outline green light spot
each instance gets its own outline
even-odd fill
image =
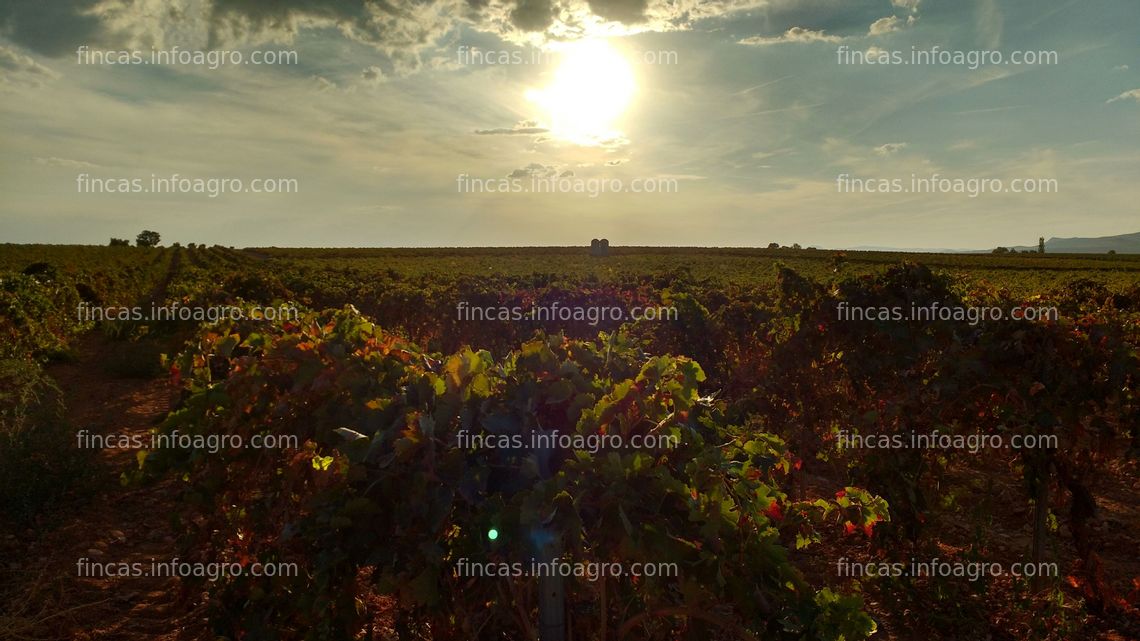
[[[487,535],[489,539],[493,541],[497,539],[499,534],[497,530],[493,528],[488,531]]]

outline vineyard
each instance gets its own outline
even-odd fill
[[[47,573],[17,562],[0,571],[0,638],[396,639],[757,640],[852,641],[863,639],[1123,640],[1140,638],[1140,469],[1140,258],[1126,255],[919,255],[801,250],[615,248],[606,258],[575,248],[393,250],[0,246],[0,557],[46,560]],[[294,568],[294,573],[184,576],[167,588],[163,617],[178,629],[83,633],[96,611],[108,619],[134,611],[77,589],[76,564],[96,544],[54,531],[101,537],[82,506],[141,495],[171,536],[148,551],[204,566]],[[141,433],[174,446],[136,448],[111,461],[77,444],[77,434],[114,434],[122,420],[110,398],[84,400],[99,419],[70,407],[74,372],[150,389],[170,400]],[[1052,310],[1038,317],[973,318],[949,312],[922,319],[860,310]],[[516,572],[550,561],[594,570],[545,577]],[[93,559],[113,562],[133,535],[125,533]],[[660,317],[631,317],[628,310],[665,310]],[[919,434],[942,446],[908,446]],[[603,319],[577,310],[618,310]],[[914,573],[912,567],[963,569]]]

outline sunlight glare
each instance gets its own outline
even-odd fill
[[[604,40],[586,40],[568,45],[562,55],[562,61],[548,86],[543,89],[527,91],[526,97],[546,111],[551,134],[560,139],[583,145],[594,145],[617,134],[614,130],[615,123],[631,103],[636,87],[633,71],[625,58]]]

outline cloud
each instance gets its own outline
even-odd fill
[[[896,16],[889,16],[878,19],[870,25],[869,31],[868,35],[880,35],[897,31],[901,29],[902,20]]]
[[[382,70],[378,66],[373,65],[362,70],[361,75],[362,79],[368,83],[374,84],[378,84],[384,81],[385,77]]]
[[[453,2],[416,2],[412,0],[391,0],[382,3],[364,0],[283,0],[279,2],[210,3],[208,11],[208,46],[214,48],[236,43],[292,42],[300,30],[308,28],[334,28],[351,40],[371,45],[388,52],[395,59],[404,59],[399,50],[415,50],[438,39],[454,26],[448,11],[455,9]]]
[[[51,157],[34,157],[35,164],[44,166],[59,167],[74,169],[94,169],[100,166],[89,162],[55,157]]]
[[[10,40],[45,56],[56,56],[71,52],[80,44],[94,44],[100,41],[103,30],[101,18],[91,13],[97,3],[92,0],[60,0],[56,2],[40,2],[36,0],[8,0],[0,4],[0,23],[5,26],[6,35]]]
[[[269,44],[292,44],[301,31],[309,29],[334,29],[350,40],[370,45],[386,54],[395,69],[402,73],[420,68],[420,53],[431,47],[460,23],[454,16],[475,10],[461,0],[281,0],[277,2],[185,0],[170,3],[166,0],[6,0],[0,4],[0,21],[9,39],[39,54],[56,57],[74,53],[77,46],[87,45],[95,49],[138,49],[167,48],[176,44],[185,49],[228,49]]]
[[[898,8],[906,9],[912,12],[917,12],[921,0],[891,0],[892,5]]]
[[[1004,22],[1004,16],[996,0],[979,0],[976,6],[975,17],[975,32],[979,46],[995,50],[1000,48]]]
[[[12,85],[32,87],[37,87],[60,77],[58,73],[36,61],[32,58],[22,54],[12,48],[0,45],[0,85]]]
[[[1113,67],[1113,71],[1127,71],[1130,69],[1129,65],[1125,64],[1124,64]]]
[[[645,20],[648,7],[648,0],[589,0],[588,4],[594,14],[606,19],[627,24],[636,24]]]
[[[463,27],[498,36],[512,44],[538,44],[576,39],[590,33],[626,35],[648,31],[662,32],[691,29],[696,21],[772,5],[772,0],[505,0],[495,3],[486,0],[104,0],[3,0],[0,4],[0,24],[9,40],[42,55],[56,57],[71,54],[82,44],[97,49],[130,50],[177,47],[194,50],[235,48],[294,43],[303,31],[338,31],[344,38],[373,47],[387,56],[389,74],[405,75],[423,68],[440,42]],[[776,0],[775,5],[789,4],[792,0]]]
[[[1124,92],[1117,96],[1106,101],[1106,105],[1114,102],[1126,100],[1134,100],[1140,103],[1140,88]]]
[[[791,42],[837,42],[841,39],[818,30],[822,26],[845,35],[869,18],[864,9],[872,0],[851,3],[829,0],[499,0],[239,0],[0,0],[0,25],[9,39],[38,54],[55,57],[73,54],[77,46],[88,45],[94,49],[131,50],[165,49],[175,46],[191,50],[227,49],[295,45],[307,31],[331,34],[371,47],[384,56],[378,64],[389,79],[449,64],[449,58],[438,58],[440,45],[467,31],[496,36],[508,44],[543,46],[593,35],[624,36],[650,32],[690,31],[703,22],[748,11],[764,14],[764,24],[777,36],[745,38],[741,43],[758,45]],[[917,9],[918,0],[893,0],[897,6]]]
[[[753,36],[739,40],[738,44],[753,46],[763,46],[776,44],[789,43],[824,42],[833,43],[841,42],[842,38],[826,34],[822,31],[816,31],[799,27],[792,27],[779,37],[773,37]]]
[[[754,152],[749,156],[755,160],[765,160],[777,156],[789,153],[794,151],[794,149],[790,147],[785,147],[783,148],[777,149],[770,151],[760,151]]]
[[[478,135],[531,135],[547,133],[549,130],[544,127],[540,127],[536,121],[525,120],[527,121],[521,121],[511,128],[497,128],[477,130],[474,133]]]
[[[656,177],[663,180],[705,180],[708,178],[702,175],[688,174],[661,174]]]
[[[622,135],[618,134],[606,135],[608,136],[594,137],[592,141],[593,145],[612,153],[630,145],[631,141]]]
[[[525,167],[517,169],[508,174],[507,178],[525,178],[529,177],[546,178],[550,178],[560,175],[556,167],[544,165],[537,163],[531,163]]]
[[[519,0],[510,15],[511,21],[515,26],[524,31],[543,31],[554,22],[554,10],[549,0]]]
[[[896,143],[887,143],[875,148],[874,151],[877,155],[884,156],[890,156],[900,151],[908,146],[908,143],[902,142]]]

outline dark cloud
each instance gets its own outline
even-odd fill
[[[554,22],[554,11],[550,0],[518,0],[516,7],[511,13],[511,21],[519,29],[525,31],[543,31]]]
[[[493,3],[488,0],[198,0],[193,10],[166,5],[160,0],[0,0],[0,31],[13,42],[36,53],[52,57],[72,54],[79,45],[108,49],[130,49],[178,45],[184,48],[212,49],[294,43],[299,33],[309,29],[335,30],[350,40],[370,45],[387,56],[382,63],[387,75],[403,75],[421,68],[434,48],[461,25],[517,44],[534,38],[565,39],[568,34],[582,33],[584,25],[602,20],[634,25],[650,32],[692,28],[699,20],[735,15],[751,33],[758,34],[753,44],[810,39],[813,33],[853,35],[852,25],[859,24],[864,34],[870,22],[884,17],[884,0],[501,0]],[[895,6],[914,13],[919,0],[891,0]]]
[[[593,13],[602,18],[627,24],[634,24],[644,22],[646,18],[646,11],[648,7],[648,0],[589,0],[588,4]]]
[[[273,2],[254,0],[215,0],[208,18],[208,48],[224,48],[249,43],[274,42],[292,42],[299,32],[308,28],[334,28],[349,39],[372,46],[387,54],[394,70],[401,74],[420,69],[420,52],[431,47],[456,26],[455,12],[460,5],[458,0],[278,0]]]
[[[0,25],[4,34],[12,41],[27,49],[46,56],[59,56],[73,53],[80,44],[101,45],[106,44],[107,34],[100,17],[93,12],[93,8],[98,4],[98,0],[1,0],[0,5]]]

